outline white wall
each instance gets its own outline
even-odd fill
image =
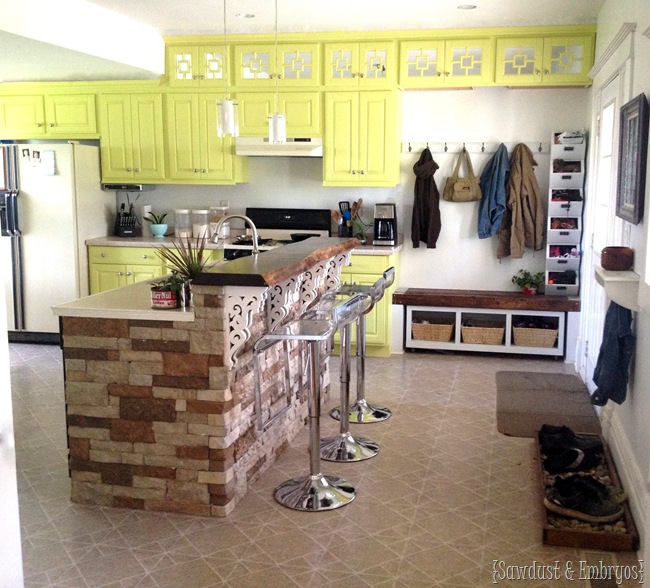
[[[633,509],[643,540],[641,553],[646,561],[650,558],[650,495],[648,488],[650,461],[648,449],[650,445],[650,365],[647,359],[650,355],[650,318],[645,311],[635,312],[633,325],[637,338],[627,398],[623,404],[612,407],[612,429],[610,442],[614,447],[619,469],[623,469],[623,479],[632,498]],[[643,92],[650,97],[650,40],[645,33],[650,26],[650,3],[646,0],[607,0],[599,14],[597,40],[597,60],[616,36],[624,23],[637,23],[633,41],[634,65],[630,78],[630,99]],[[649,278],[644,270],[647,255],[648,225],[650,217],[650,175],[646,181],[645,206],[645,220],[638,225],[626,227],[630,232],[630,244],[635,250],[635,270],[648,282]]]

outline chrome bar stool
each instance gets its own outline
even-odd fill
[[[356,401],[348,409],[348,418],[349,422],[361,424],[379,422],[387,419],[393,414],[389,408],[376,406],[369,403],[365,396],[365,371],[366,349],[366,316],[382,298],[386,290],[393,285],[395,278],[395,270],[392,266],[384,272],[382,277],[377,280],[373,285],[343,284],[335,291],[337,295],[352,296],[360,294],[368,295],[371,299],[371,305],[367,311],[358,317],[356,327],[357,338],[356,343]],[[331,417],[340,421],[342,407],[336,407],[329,412]]]
[[[379,445],[371,439],[352,435],[349,430],[349,418],[340,418],[339,434],[320,440],[320,455],[322,459],[330,461],[343,462],[359,461],[371,458],[377,455],[379,451]],[[350,340],[351,324],[357,321],[360,316],[367,312],[372,303],[370,297],[366,295],[356,295],[346,300],[359,300],[356,311],[342,321],[337,321],[337,326],[340,333],[340,400],[343,415],[347,416],[349,409],[351,346]],[[308,314],[319,316],[326,315],[341,302],[333,296],[326,296],[314,311]]]
[[[304,317],[281,326],[259,339],[255,345],[265,349],[271,341],[296,341],[308,343],[309,377],[309,397],[308,412],[310,435],[309,453],[310,459],[310,474],[285,481],[276,488],[274,496],[277,502],[289,508],[304,511],[320,511],[336,509],[349,503],[356,497],[355,487],[344,479],[321,473],[320,442],[320,412],[321,392],[319,368],[320,364],[320,344],[331,338],[338,324],[355,320],[362,297],[358,296],[347,300],[331,309],[330,318],[322,316]]]

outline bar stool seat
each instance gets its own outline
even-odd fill
[[[291,341],[305,342],[308,346],[309,358],[309,405],[310,445],[309,449],[310,461],[310,474],[285,481],[276,488],[274,495],[276,501],[285,506],[296,510],[313,512],[336,509],[349,503],[356,497],[355,487],[347,481],[336,476],[326,475],[321,472],[320,443],[320,410],[321,392],[319,368],[320,364],[320,344],[331,338],[339,323],[352,322],[358,314],[362,295],[348,299],[332,308],[327,318],[322,314],[309,317],[304,317],[281,326],[260,338],[255,344],[254,349],[267,349],[272,342]]]
[[[346,296],[365,295],[370,297],[371,304],[367,311],[358,317],[356,327],[357,334],[356,351],[356,401],[349,406],[348,415],[349,423],[366,424],[384,421],[392,416],[392,412],[389,408],[373,405],[367,401],[365,393],[366,329],[366,316],[383,297],[387,289],[393,285],[395,277],[395,270],[393,266],[384,272],[381,278],[371,285],[349,284],[343,284],[331,294]],[[341,417],[341,407],[336,407],[330,411],[330,416],[338,421]]]

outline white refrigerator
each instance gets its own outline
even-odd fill
[[[52,312],[51,306],[89,295],[88,261],[85,240],[110,235],[115,213],[115,194],[102,190],[100,175],[100,147],[70,143],[0,145],[0,265],[7,301],[7,320],[9,340],[20,342],[58,342],[59,321]]]

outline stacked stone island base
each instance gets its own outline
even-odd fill
[[[263,264],[257,263],[255,273],[247,273],[245,259],[235,261],[230,274],[223,270],[195,281],[193,314],[163,311],[138,312],[123,308],[101,309],[101,295],[57,307],[54,311],[62,317],[62,333],[66,380],[67,427],[70,451],[71,495],[74,502],[207,516],[227,516],[246,492],[250,481],[269,468],[304,425],[307,414],[306,382],[300,378],[298,347],[291,350],[289,389],[285,389],[281,375],[283,365],[282,346],[269,348],[260,359],[260,407],[267,416],[291,399],[291,406],[263,431],[256,425],[255,376],[252,360],[253,343],[277,324],[297,314],[338,282],[340,270],[358,240],[317,239],[321,247],[301,243],[274,262],[278,269],[261,273],[259,267],[273,265],[272,250]],[[125,287],[124,299],[137,300],[137,287],[148,290],[146,283]],[[327,359],[321,364],[325,391],[330,390]],[[218,285],[233,280],[237,285]]]

